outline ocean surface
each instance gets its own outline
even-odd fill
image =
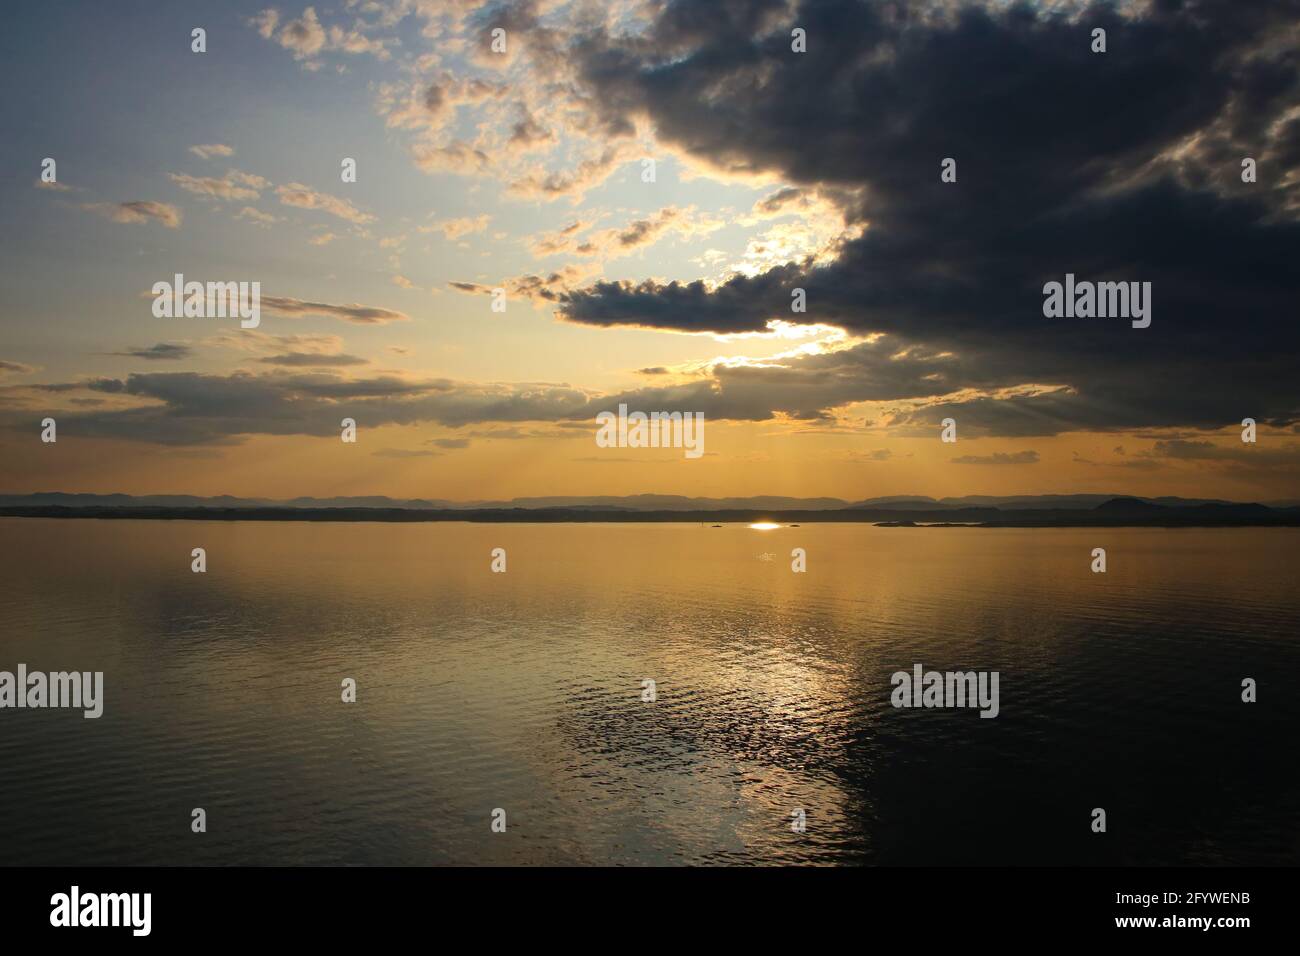
[[[1300,864],[1300,530],[874,528],[856,523],[756,531],[744,525],[183,522],[0,518],[0,669],[104,671],[104,716],[87,721],[78,710],[0,709],[0,864],[651,864]],[[893,708],[891,674],[914,668],[1000,672],[999,716],[981,720],[978,710]],[[1107,573],[1090,572],[1094,547],[1107,549]],[[206,548],[207,573],[190,572],[194,547]],[[807,573],[791,572],[791,549],[806,549]],[[1258,703],[1241,702],[1245,677],[1258,681]],[[191,810],[206,810],[207,833],[191,833]],[[507,572],[491,573],[492,549],[506,549]],[[1106,809],[1107,832],[1092,833],[1093,808]],[[341,701],[343,678],[357,681],[357,702]],[[492,832],[495,809],[505,810],[506,832]],[[806,832],[792,831],[793,811],[804,810]]]

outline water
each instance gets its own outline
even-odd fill
[[[105,716],[90,721],[74,710],[0,710],[0,864],[1297,864],[1300,860],[1300,773],[1296,759],[1300,537],[1293,529],[1196,530],[903,528],[816,524],[765,532],[684,524],[485,525],[72,521],[1,518],[0,669],[104,670]],[[999,670],[1001,715],[989,721],[973,710],[898,710],[889,705],[890,675],[918,663],[935,670]],[[1092,547],[1108,549],[1108,574],[1090,573]],[[489,573],[492,548],[508,549],[508,573]],[[207,548],[208,573],[190,573],[191,548]],[[1259,703],[1241,703],[1241,678],[1258,680]],[[807,549],[808,573],[791,573],[790,550]],[[340,702],[342,678],[357,679],[358,703]],[[1090,832],[1092,808],[1107,809],[1108,833]],[[193,807],[207,810],[208,833],[190,833]],[[508,832],[491,833],[491,812],[506,809]],[[790,831],[792,809],[807,811],[807,833]],[[657,703],[640,700],[645,678],[657,681]]]

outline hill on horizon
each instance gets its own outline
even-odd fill
[[[625,496],[544,496],[494,500],[457,501],[420,498],[401,499],[382,495],[317,497],[303,495],[290,499],[252,498],[235,496],[145,495],[48,492],[24,494],[0,494],[0,507],[99,507],[356,509],[367,508],[424,510],[554,509],[628,511],[633,512],[756,510],[788,511],[885,510],[933,512],[974,508],[1013,508],[1019,510],[1090,510],[1115,501],[1173,508],[1256,503],[1169,496],[1150,498],[1120,494],[1055,494],[998,496],[976,495],[937,498],[909,495],[882,496],[852,502],[834,497],[801,498],[785,496],[691,497],[650,493]],[[1294,507],[1295,501],[1258,503],[1273,507]]]

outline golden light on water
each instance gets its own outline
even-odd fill
[[[766,531],[778,529],[782,525],[771,522],[756,522],[749,525],[750,529],[755,530]]]

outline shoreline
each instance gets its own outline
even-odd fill
[[[627,511],[588,509],[412,509],[390,508],[260,508],[45,506],[0,506],[0,517],[121,520],[300,521],[313,522],[428,522],[457,521],[475,523],[749,523],[763,520],[803,524],[810,523],[868,524],[883,527],[1085,528],[1090,527],[1300,527],[1300,509],[1270,509],[1259,506],[1220,506],[1161,508],[1157,511],[1121,512],[1104,510],[1016,509],[975,508],[940,511],[906,511],[883,509],[858,509],[799,511]]]

